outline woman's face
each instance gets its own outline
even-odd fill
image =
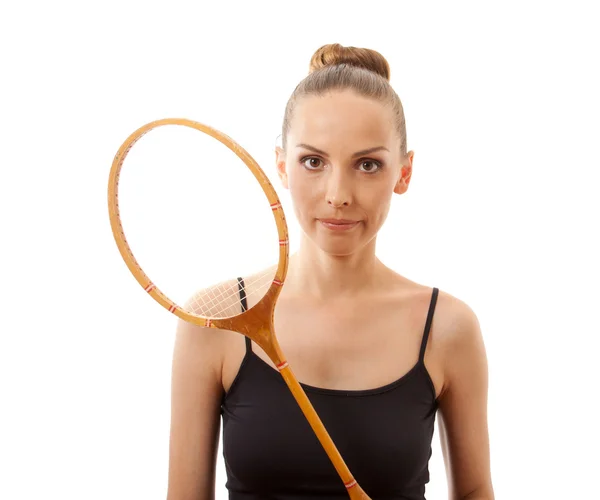
[[[390,108],[374,100],[363,97],[351,91],[337,91],[323,96],[307,96],[300,99],[294,110],[287,139],[286,150],[277,149],[277,169],[283,184],[290,192],[295,212],[304,233],[322,250],[333,255],[349,255],[375,241],[375,236],[387,217],[393,193],[401,194],[407,190],[411,175],[413,152],[403,159],[400,152],[400,138],[394,126],[394,116]]]

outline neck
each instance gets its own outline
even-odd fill
[[[299,251],[291,256],[286,281],[287,293],[294,295],[299,294],[321,300],[335,298],[344,298],[367,294],[374,289],[385,267],[375,255],[375,240],[358,252],[345,256],[336,256],[328,254],[319,249],[307,238],[303,236]]]

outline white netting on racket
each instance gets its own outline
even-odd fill
[[[157,288],[175,304],[193,314],[210,318],[225,318],[239,314],[241,310],[240,296],[245,295],[249,308],[259,301],[272,284],[279,259],[279,238],[271,206],[259,183],[243,161],[219,141],[202,132],[184,126],[166,125],[150,131],[133,146],[124,160],[118,184],[119,215],[127,242],[138,264]],[[242,286],[237,278],[243,278]]]

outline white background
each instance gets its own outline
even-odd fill
[[[406,109],[409,148],[416,151],[410,192],[396,200],[378,247],[381,259],[407,277],[452,293],[469,304],[480,319],[489,357],[490,373],[489,419],[494,487],[498,499],[550,499],[599,498],[598,365],[598,232],[599,57],[600,37],[595,2],[279,2],[120,2],[22,2],[0,7],[0,168],[0,201],[2,228],[0,346],[0,498],[14,500],[42,498],[81,499],[166,499],[170,406],[170,367],[175,318],[148,298],[124,266],[111,235],[106,206],[106,186],[112,157],[128,134],[151,119],[182,115],[220,128],[243,145],[268,172],[286,202],[274,174],[273,151],[286,100],[306,71],[314,49],[331,42],[378,49],[392,65],[392,82]],[[427,498],[446,498],[446,477],[436,434]],[[217,497],[226,498],[224,469],[219,456]]]

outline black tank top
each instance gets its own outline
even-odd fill
[[[226,486],[231,500],[269,499],[286,500],[317,499],[348,499],[347,490],[279,373],[252,351],[252,342],[246,337],[246,353],[232,386],[223,399],[221,409],[223,421],[223,449],[227,478]],[[372,499],[425,500],[425,486],[429,479],[428,463],[431,456],[431,445],[438,403],[434,386],[423,360],[439,289],[434,287],[417,363],[400,379],[379,388],[347,391],[318,388],[301,384],[306,393],[356,480]],[[239,278],[242,309],[247,309],[242,282]]]

